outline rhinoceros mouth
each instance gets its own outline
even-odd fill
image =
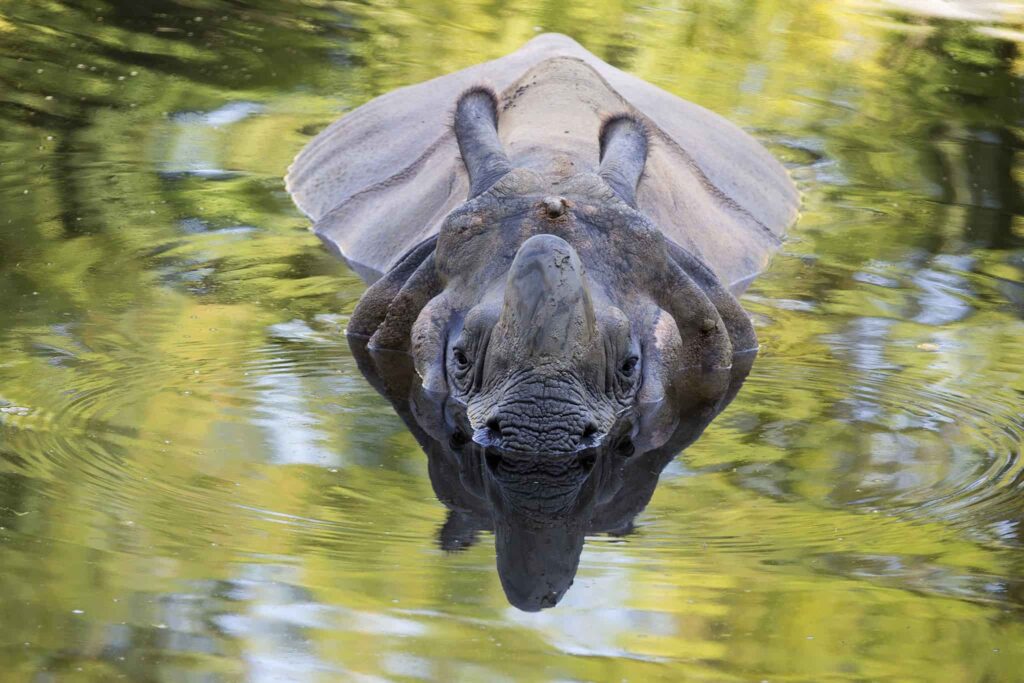
[[[494,448],[485,449],[483,463],[511,511],[535,521],[548,522],[564,519],[573,513],[578,507],[582,490],[595,465],[598,456],[596,448],[584,449],[575,453],[565,454],[504,452]]]

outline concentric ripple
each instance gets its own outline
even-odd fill
[[[816,433],[828,434],[828,440],[817,446],[826,452],[822,471],[809,474],[830,478],[834,490],[824,499],[828,504],[869,508],[937,518],[956,524],[972,526],[974,514],[995,518],[1021,512],[1021,499],[1024,494],[1024,419],[1010,400],[989,394],[969,397],[933,384],[909,371],[838,374],[834,365],[802,359],[765,358],[745,389],[751,401],[769,400],[774,387],[798,377],[799,391],[821,401],[820,422],[833,424],[826,431],[808,426],[804,435],[784,437],[781,446],[801,448],[803,440]],[[851,442],[863,446],[859,453],[843,450]],[[846,456],[862,456],[867,459],[853,462]]]

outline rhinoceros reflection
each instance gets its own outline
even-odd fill
[[[735,396],[750,369],[754,353],[737,356],[729,369],[706,370],[695,367],[678,378],[680,390],[672,399],[640,405],[617,416],[614,427],[600,443],[573,453],[528,453],[480,444],[471,438],[465,405],[449,396],[424,389],[407,354],[368,351],[363,341],[352,340],[352,347],[361,370],[376,390],[390,401],[428,456],[429,475],[437,498],[449,509],[437,541],[445,551],[458,551],[475,543],[481,530],[494,532],[497,568],[505,594],[512,605],[527,612],[555,606],[573,583],[586,536],[600,533],[625,534],[631,530],[634,517],[644,509],[653,494],[660,474],[679,452],[691,445]]]

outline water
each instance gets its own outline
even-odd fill
[[[773,1],[542,3],[278,1],[0,2],[0,660],[4,681],[651,680],[736,681],[1019,681],[1024,679],[1024,174],[1020,151],[1024,117],[1024,14],[1012,3]],[[281,178],[292,156],[326,123],[377,94],[511,51],[540,30],[565,31],[606,60],[737,121],[786,161],[805,196],[801,220],[781,253],[745,297],[764,347],[739,395],[693,446],[666,466],[650,502],[629,528],[588,537],[574,586],[557,608],[530,615],[509,606],[497,577],[493,536],[451,526],[431,487],[426,457],[390,403],[366,383],[341,332],[363,285],[320,246],[286,196]]]

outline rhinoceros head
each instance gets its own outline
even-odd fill
[[[642,402],[671,400],[681,388],[673,381],[686,367],[729,367],[734,353],[757,347],[751,324],[735,300],[700,261],[666,239],[636,206],[636,187],[644,171],[649,141],[641,118],[628,114],[608,119],[600,132],[600,163],[593,172],[567,171],[551,178],[511,164],[499,140],[497,101],[488,90],[472,89],[459,98],[454,117],[454,129],[470,183],[469,199],[447,216],[437,236],[420,245],[367,291],[352,317],[350,332],[371,337],[370,347],[409,351],[426,389],[444,393],[465,404],[471,433],[466,435],[494,456],[528,454],[573,455],[598,447],[621,417]]]

